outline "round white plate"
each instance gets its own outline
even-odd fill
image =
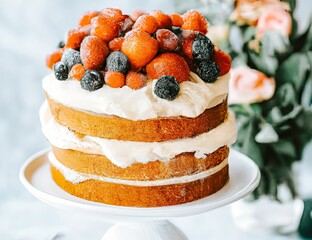
[[[260,179],[260,173],[256,164],[246,156],[232,149],[231,150],[229,159],[230,173],[230,181],[219,191],[212,195],[202,199],[188,203],[174,206],[149,208],[126,207],[116,206],[88,201],[71,195],[66,192],[56,185],[51,176],[47,155],[50,149],[46,149],[37,153],[29,158],[22,167],[20,171],[20,180],[29,192],[39,199],[51,205],[63,208],[68,210],[72,210],[92,214],[101,215],[108,221],[139,221],[162,220],[198,214],[232,203],[248,195],[258,186]]]

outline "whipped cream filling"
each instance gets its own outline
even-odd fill
[[[224,123],[206,133],[200,134],[192,138],[179,139],[161,142],[144,142],[126,141],[100,138],[86,135],[82,138],[78,138],[71,130],[55,121],[46,102],[45,102],[40,110],[40,119],[43,133],[50,143],[55,146],[62,149],[71,149],[91,154],[104,155],[114,164],[120,167],[125,168],[136,162],[145,163],[157,160],[166,162],[177,155],[184,152],[194,152],[196,158],[204,158],[208,154],[213,152],[224,145],[230,145],[234,143],[236,139],[236,128],[235,117],[233,113],[229,112],[227,118]]]
[[[101,115],[113,115],[132,120],[143,120],[161,117],[184,116],[193,118],[199,116],[206,109],[211,108],[221,103],[227,97],[230,73],[223,76],[219,77],[217,81],[213,83],[206,83],[199,78],[196,74],[191,72],[190,75],[190,81],[186,81],[180,84],[180,91],[177,97],[174,101],[170,101],[159,98],[153,94],[153,89],[156,81],[149,81],[146,87],[137,90],[133,90],[126,86],[119,88],[112,88],[106,85],[92,93],[81,88],[79,81],[72,79],[64,81],[60,81],[56,79],[53,73],[50,74],[43,79],[42,86],[45,91],[51,99],[66,106],[84,111],[95,113]]]
[[[49,161],[51,165],[55,167],[65,178],[68,181],[75,184],[83,182],[89,180],[96,180],[113,183],[120,184],[136,186],[157,186],[174,184],[178,184],[196,181],[197,180],[206,178],[214,174],[224,168],[228,163],[228,159],[223,160],[220,164],[214,167],[202,172],[192,175],[185,176],[159,180],[147,181],[130,180],[111,178],[95,175],[83,173],[78,172],[65,166],[57,160],[53,153],[51,151],[48,156]]]

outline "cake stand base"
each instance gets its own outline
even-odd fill
[[[50,149],[46,149],[29,158],[22,167],[20,171],[20,179],[27,190],[37,198],[46,203],[65,210],[99,216],[105,219],[106,221],[116,223],[106,233],[101,240],[147,240],[183,240],[187,239],[186,235],[178,228],[166,220],[181,217],[190,216],[203,213],[234,202],[248,195],[258,186],[260,179],[260,173],[256,164],[250,159],[244,155],[232,149],[229,158],[229,167],[230,179],[226,185],[219,191],[212,195],[202,199],[188,203],[174,206],[146,208],[114,206],[85,200],[71,195],[66,192],[56,185],[51,176],[47,155]]]

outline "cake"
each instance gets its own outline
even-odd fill
[[[83,15],[76,28],[68,31],[66,40],[60,43],[55,51],[47,56],[46,64],[53,71],[44,78],[42,84],[47,98],[40,110],[40,118],[44,135],[50,143],[52,150],[48,153],[52,176],[57,185],[67,192],[75,196],[92,201],[119,206],[152,207],[175,205],[189,202],[203,198],[220,190],[229,181],[229,168],[228,163],[229,147],[236,139],[235,117],[228,109],[227,103],[229,72],[231,65],[230,57],[216,47],[206,35],[208,28],[206,19],[199,13],[193,10],[188,11],[182,15],[176,13],[168,15],[160,11],[148,13],[136,12],[129,16],[114,8],[107,8],[101,11],[90,11]]]

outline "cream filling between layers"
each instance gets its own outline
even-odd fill
[[[66,180],[70,182],[75,184],[83,182],[89,180],[96,180],[118,184],[128,185],[135,186],[157,186],[187,183],[206,178],[218,172],[228,165],[228,159],[223,160],[220,164],[203,172],[197,173],[197,174],[179,177],[176,177],[168,179],[160,180],[146,181],[130,180],[111,178],[95,175],[83,173],[78,172],[67,167],[58,161],[51,151],[48,156],[50,164],[56,168],[63,175]]]
[[[195,158],[204,158],[208,154],[213,152],[219,148],[226,145],[230,145],[234,143],[236,139],[236,128],[235,117],[233,113],[229,112],[226,120],[217,127],[205,133],[196,136],[192,138],[186,138],[160,142],[144,142],[126,141],[102,138],[90,136],[84,136],[83,138],[79,138],[70,130],[66,127],[56,122],[53,117],[48,106],[46,101],[40,109],[40,117],[43,133],[50,143],[54,146],[63,149],[71,149],[91,154],[104,155],[114,164],[120,167],[125,168],[136,162],[145,163],[157,160],[166,162],[173,158],[180,153],[189,152],[195,152]]]
[[[230,73],[223,76],[219,77],[217,81],[213,83],[206,83],[195,74],[190,72],[190,81],[186,81],[180,84],[180,91],[177,97],[174,101],[169,101],[159,98],[153,94],[153,89],[156,81],[149,81],[146,87],[137,90],[133,90],[126,86],[119,88],[112,88],[106,85],[92,93],[81,88],[79,81],[72,79],[64,81],[60,81],[55,78],[54,74],[50,74],[44,78],[42,84],[43,88],[50,98],[56,102],[67,106],[73,108],[102,115],[113,115],[132,120],[143,120],[161,117],[184,116],[194,118],[198,116],[206,110],[220,104],[227,97]]]

